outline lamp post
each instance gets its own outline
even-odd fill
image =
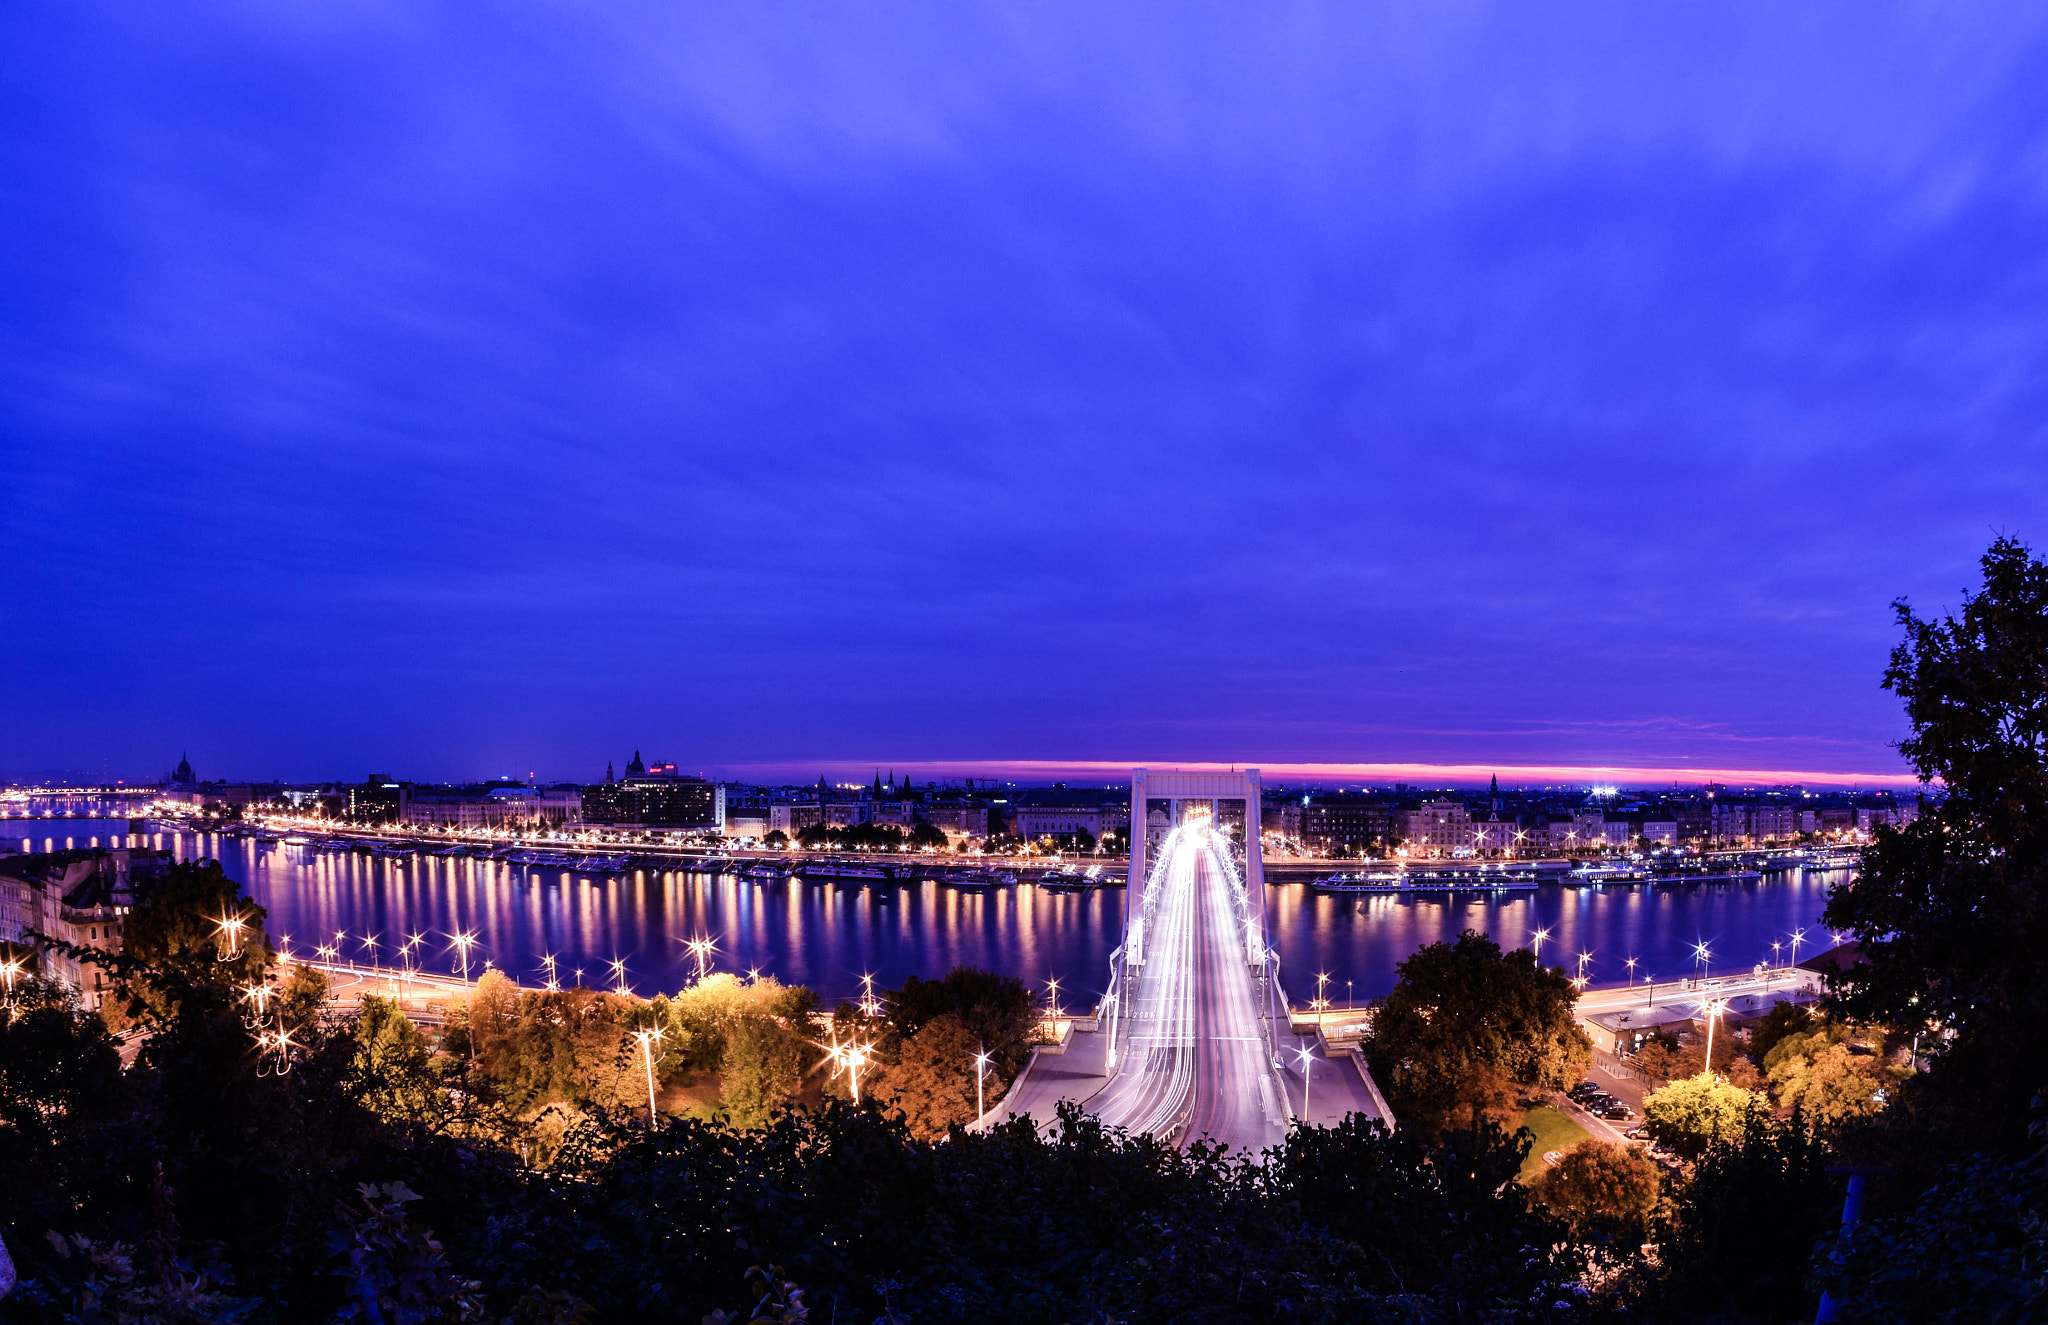
[[[655,1084],[652,1066],[653,1058],[653,1045],[663,1039],[663,1033],[659,1027],[641,1030],[635,1033],[643,1051],[648,1092],[650,1129],[655,1127],[657,1118]]]
[[[870,1061],[873,1046],[856,1044],[841,1046],[835,1044],[829,1051],[835,1062],[848,1073],[853,1103],[857,1106],[859,1102],[858,1073]]]
[[[715,951],[715,942],[707,937],[687,941],[686,946],[696,961],[697,979],[700,984],[707,976],[709,956]]]
[[[986,1113],[984,1094],[985,1086],[985,1069],[991,1057],[984,1048],[974,1056],[977,1082],[977,1128]]]
[[[1801,929],[1793,931],[1789,937],[1791,952],[1791,965],[1796,967],[1798,963],[1798,948],[1804,939],[1805,931]]]
[[[1696,962],[1696,978],[1704,980],[1711,953],[1708,946],[1704,941],[1694,944],[1694,955]]]
[[[242,933],[247,923],[240,914],[230,915],[224,914],[216,923],[217,932],[216,940],[219,953],[218,960],[222,962],[233,961],[242,954]]]
[[[476,942],[475,934],[467,932],[459,932],[451,936],[452,943],[459,952],[461,975],[465,983],[469,983],[469,949]]]
[[[1707,1038],[1705,1072],[1711,1076],[1712,1072],[1712,1055],[1715,1025],[1724,1004],[1719,1000],[1709,1000],[1705,1007],[1708,1023],[1708,1034]]]
[[[1541,943],[1550,936],[1549,928],[1537,928],[1533,933],[1533,939],[1534,955],[1540,965]]]
[[[1311,1124],[1310,1106],[1313,1054],[1309,1048],[1298,1048],[1297,1053],[1300,1059],[1304,1075],[1304,1097],[1302,1121],[1305,1126]]]
[[[1638,961],[1633,957],[1629,957],[1625,959],[1625,966],[1628,972],[1629,987],[1633,987],[1634,971]]]

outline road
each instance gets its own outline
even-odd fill
[[[1277,1143],[1284,1135],[1290,1112],[1273,1065],[1267,984],[1249,962],[1243,892],[1231,868],[1205,828],[1182,828],[1169,839],[1142,903],[1137,946],[1143,961],[1126,966],[1116,1035],[1117,1073],[1091,1102],[1090,1109],[1110,1125],[1182,1142],[1204,1138],[1255,1151]]]

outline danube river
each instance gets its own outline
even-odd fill
[[[326,852],[213,834],[162,833],[135,840],[187,859],[213,856],[267,911],[271,938],[301,952],[343,934],[342,953],[353,961],[390,960],[398,942],[420,933],[429,968],[455,970],[451,934],[473,931],[472,972],[486,959],[526,984],[542,980],[542,956],[553,955],[565,980],[580,968],[587,983],[611,984],[611,961],[624,960],[629,984],[642,994],[678,988],[695,970],[685,942],[711,937],[720,970],[758,970],[837,998],[855,992],[864,973],[891,987],[911,975],[936,976],[959,964],[980,965],[1037,983],[1059,978],[1063,1002],[1089,1004],[1105,982],[1109,954],[1121,935],[1124,889],[1065,895],[1023,885],[970,893],[929,881],[889,890],[794,882],[759,883],[722,875],[677,872],[588,875],[475,859]],[[1714,973],[1750,968],[1803,930],[1802,957],[1829,946],[1819,923],[1828,884],[1847,876],[1790,873],[1755,883],[1592,888],[1557,885],[1511,894],[1329,896],[1292,884],[1269,889],[1269,917],[1284,986],[1298,1004],[1313,994],[1316,972],[1327,972],[1332,1003],[1368,999],[1392,988],[1396,964],[1422,945],[1477,928],[1508,946],[1525,946],[1544,928],[1543,959],[1577,971],[1581,952],[1594,983],[1621,983],[1631,976],[1670,979],[1695,972],[1694,945],[1707,943]],[[38,851],[107,844],[126,821],[46,820],[0,822],[0,845]]]

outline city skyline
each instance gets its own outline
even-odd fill
[[[1878,682],[1897,636],[1890,603],[1953,608],[1994,532],[2042,543],[2048,229],[2031,183],[2047,98],[2048,19],[2019,13],[1748,13],[1303,10],[1293,15],[889,10],[771,32],[740,12],[637,5],[498,25],[451,8],[413,25],[374,9],[122,11],[91,26],[28,10],[5,20],[22,72],[0,138],[18,182],[0,208],[9,333],[0,354],[0,563],[7,567],[0,771],[99,770],[148,777],[182,747],[208,768],[299,779],[396,765],[447,778],[507,769],[586,778],[595,750],[651,746],[705,769],[934,762],[1367,764],[1794,771],[1802,778],[1899,776],[1903,715]]]

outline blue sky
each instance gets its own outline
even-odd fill
[[[1995,531],[2048,546],[2048,18],[2027,6],[651,4],[16,6],[0,22],[12,66],[0,94],[0,623],[7,631],[0,769],[156,774],[187,750],[205,775],[591,777],[635,749],[705,770],[992,760],[1505,763],[1896,772],[1897,702],[1879,690],[1895,597],[1953,605]]]

